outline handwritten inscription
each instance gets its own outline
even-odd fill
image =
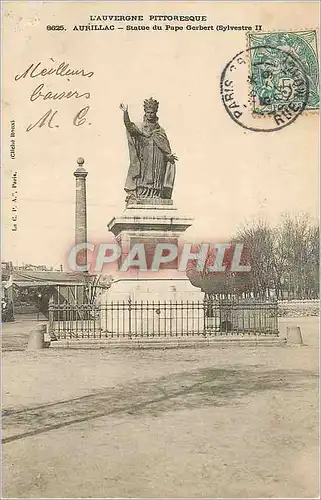
[[[24,71],[20,74],[16,75],[14,79],[17,81],[28,76],[31,78],[41,77],[49,75],[54,75],[62,77],[76,76],[80,76],[90,78],[95,74],[91,71],[88,72],[83,69],[74,70],[69,68],[69,63],[62,62],[57,68],[41,68],[42,62],[33,63]],[[52,58],[50,59],[54,62]]]
[[[50,91],[46,92],[43,92],[45,85],[41,84],[36,87],[32,93],[30,97],[30,101],[34,102],[38,99],[47,100],[51,99],[52,100],[70,99],[74,97],[74,98],[78,99],[83,97],[87,99],[91,97],[89,92],[79,94],[77,90],[64,91],[59,93],[58,92],[54,93]]]
[[[33,124],[29,125],[26,130],[28,132],[32,130],[37,127],[40,128],[46,125],[49,129],[59,128],[59,125],[55,123],[54,118],[58,112],[57,110],[49,109],[38,121]],[[87,106],[81,109],[75,116],[72,121],[73,125],[78,126],[83,125],[86,121],[86,116],[90,108],[91,107]]]
[[[32,130],[38,126],[40,128],[46,125],[50,128],[59,128],[59,126],[57,123],[56,126],[53,122],[53,119],[57,113],[57,109],[55,111],[51,109],[45,113],[37,122],[28,126],[26,130],[28,132]]]
[[[20,82],[27,78],[32,78],[42,79],[46,77],[65,77],[68,82],[73,77],[90,78],[94,75],[94,71],[88,71],[84,69],[73,69],[69,63],[63,62],[51,67],[45,67],[42,62],[39,62],[31,64],[21,72],[17,73],[14,78],[15,82]],[[58,91],[53,91],[46,86],[45,83],[40,83],[31,93],[29,99],[32,103],[48,101],[62,101],[72,99],[76,100],[81,99],[90,99],[91,95],[89,91],[83,91],[74,89]],[[43,114],[33,123],[29,124],[26,129],[27,132],[44,127],[52,130],[59,129],[59,119],[58,114],[59,110],[51,108]],[[77,112],[75,116],[71,119],[71,124],[78,127],[86,123],[90,124],[87,120],[87,115],[91,106],[85,106]],[[52,62],[55,62],[53,58],[50,58]]]

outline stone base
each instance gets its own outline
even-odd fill
[[[142,208],[142,206],[147,207],[155,207],[173,206],[173,200],[171,199],[149,198],[145,198],[147,199],[134,199],[129,200],[126,204],[126,208],[128,209],[137,208]]]
[[[132,248],[142,248],[134,245],[143,245],[145,253],[147,269],[151,269],[154,255],[157,244],[169,244],[178,247],[179,238],[192,224],[192,218],[179,215],[177,210],[172,204],[172,200],[141,200],[140,203],[133,203],[129,204],[121,215],[112,219],[108,225],[109,231],[113,233],[119,246],[121,247],[121,257],[118,262],[118,269],[120,269],[129,253]],[[177,258],[166,264],[166,268],[174,270],[178,268]],[[151,201],[156,202],[151,205]]]
[[[217,348],[246,347],[285,347],[287,344],[286,339],[273,336],[257,336],[253,335],[249,336],[235,336],[219,335],[221,336],[210,337],[194,336],[177,338],[173,337],[154,338],[110,339],[82,339],[62,340],[51,342],[50,348],[96,349],[104,349],[115,350],[122,349],[126,350],[139,349],[161,349],[213,347]]]
[[[121,215],[112,219],[108,224],[108,228],[120,243],[130,235],[154,237],[160,237],[173,236],[178,238],[183,233],[191,226],[193,219],[189,217],[185,217],[178,215],[178,211],[171,203],[165,204],[159,204],[159,200],[155,200],[154,204],[142,202],[128,205]],[[173,200],[164,200],[170,202]]]
[[[150,279],[141,277],[142,272],[138,278],[116,278],[109,289],[101,297],[101,302],[120,301],[128,301],[128,299],[136,301],[204,301],[204,293],[198,288],[194,287],[186,277],[178,278],[169,276],[175,276],[175,274],[168,274],[168,277]],[[164,271],[163,276],[167,276]]]
[[[177,271],[177,258],[167,263],[160,271],[151,272],[154,253],[158,242],[178,246],[178,239],[192,224],[192,218],[180,216],[172,201],[172,200],[137,200],[128,203],[123,213],[109,222],[108,228],[114,235],[122,251],[121,257],[118,264],[120,269],[110,288],[100,299],[100,303],[106,303],[101,319],[101,330],[112,334],[117,330],[118,335],[131,335],[132,332],[144,335],[152,334],[151,329],[158,332],[162,331],[181,334],[198,332],[202,323],[203,310],[195,305],[196,311],[189,311],[181,305],[177,308],[175,303],[190,301],[203,303],[204,294],[200,289],[193,286],[185,274]],[[145,266],[147,270],[136,271],[134,266],[126,271],[126,258],[131,249],[138,244],[143,245],[145,252]],[[189,313],[192,318],[184,318]],[[140,304],[128,304],[132,301]],[[164,304],[156,306],[158,302]]]
[[[129,336],[133,335],[146,336],[157,334],[162,335],[168,333],[174,335],[197,334],[204,326],[204,315],[203,304],[204,294],[198,289],[192,286],[188,279],[125,279],[114,282],[101,299],[101,303],[107,305],[101,309],[100,328],[104,334],[119,336]],[[189,307],[186,301],[190,302]]]

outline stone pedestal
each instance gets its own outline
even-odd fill
[[[170,301],[174,302],[189,301],[203,301],[204,297],[204,293],[199,289],[193,286],[190,282],[187,277],[180,277],[174,274],[166,276],[163,272],[160,277],[150,278],[146,277],[140,273],[137,277],[127,278],[122,278],[117,276],[112,285],[105,295],[105,300],[112,301],[128,301],[129,298],[133,301],[152,301],[159,302]]]
[[[122,248],[123,257],[125,257],[132,246],[136,243],[142,243],[153,246],[158,243],[162,242],[178,244],[178,239],[192,224],[192,218],[179,216],[177,210],[173,205],[172,200],[156,200],[152,203],[153,200],[142,200],[138,203],[132,204],[128,204],[122,215],[118,217],[114,217],[108,224],[108,228],[114,235],[118,243]]]
[[[203,301],[204,293],[198,288],[194,287],[186,276],[185,272],[178,272],[178,259],[168,264],[158,271],[143,271],[132,269],[127,272],[118,271],[110,288],[102,298],[103,302],[121,302],[125,304],[129,301],[141,302],[154,304],[155,313],[155,303],[161,303],[161,307],[172,307],[171,320],[179,330],[183,325],[176,324],[183,321],[183,316],[180,309],[179,318],[175,316],[175,303],[190,301]],[[179,215],[171,200],[142,200],[138,203],[128,205],[121,216],[113,218],[108,224],[108,228],[114,235],[122,250],[122,259],[126,258],[129,251],[135,243],[142,243],[152,251],[157,243],[170,243],[179,246],[179,239],[192,224],[193,219]],[[195,325],[201,321],[195,313]],[[145,330],[145,326],[140,325],[139,330]],[[151,320],[146,313],[147,322]],[[193,324],[188,327],[193,329]],[[105,324],[106,318],[102,318]],[[162,316],[162,311],[158,314]],[[125,329],[127,333],[127,325]]]

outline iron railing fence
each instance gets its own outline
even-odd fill
[[[215,300],[211,298],[203,301],[125,301],[109,302],[98,305],[86,304],[74,305],[49,303],[49,331],[52,338],[61,339],[83,338],[112,339],[141,337],[145,338],[191,336],[234,335],[278,335],[278,306],[276,301],[252,299],[237,299]]]

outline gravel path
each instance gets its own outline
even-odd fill
[[[102,351],[7,351],[3,353],[3,439],[3,497],[8,498],[29,498],[168,497],[221,497],[225,498],[318,497],[318,318],[288,319],[280,322],[283,332],[287,324],[297,324],[301,326],[306,346],[255,348],[198,349],[112,352]],[[12,347],[9,339],[15,337],[16,347],[25,339],[22,326],[17,325],[14,330],[20,334],[11,335],[7,327],[7,346]]]

